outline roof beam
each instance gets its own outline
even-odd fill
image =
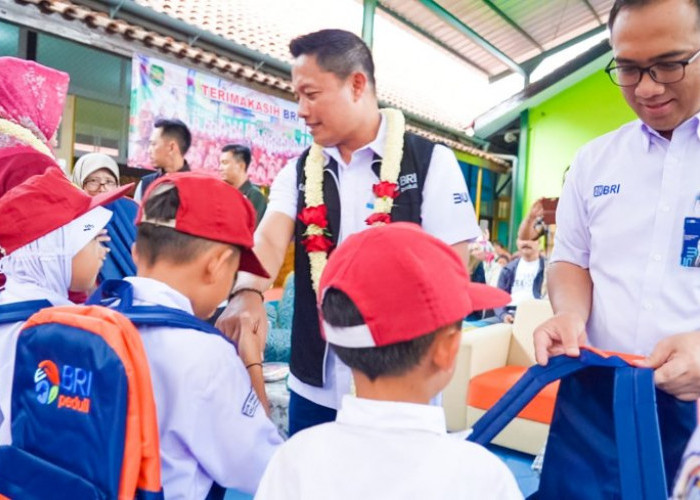
[[[597,22],[601,25],[603,25],[604,24],[602,20],[595,9],[592,5],[589,0],[581,0],[586,6],[595,18]]]
[[[570,47],[586,40],[606,30],[607,29],[606,25],[600,25],[595,28],[575,37],[536,56],[520,64],[528,74],[531,74],[543,60]],[[492,83],[510,74],[510,71],[505,71],[497,75],[491,76],[488,80]]]
[[[501,9],[497,6],[490,0],[481,0],[486,5],[503,20],[540,50],[545,52],[545,48],[526,31],[518,24],[514,21]]]
[[[394,11],[380,3],[376,6],[384,12],[403,24],[404,24],[430,41],[459,59],[465,62],[486,75],[490,73],[482,66],[465,56],[434,36],[430,33]]]
[[[432,0],[417,0],[422,4],[432,13],[461,33],[469,38],[480,47],[502,62],[504,64],[521,75],[526,76],[525,70],[516,62],[459,19],[450,12]]]

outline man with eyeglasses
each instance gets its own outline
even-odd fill
[[[543,365],[555,354],[579,355],[579,346],[588,342],[595,347],[647,356],[641,364],[655,369],[656,386],[682,400],[693,401],[700,398],[700,269],[693,267],[693,259],[689,259],[690,245],[700,237],[700,216],[695,202],[700,189],[700,0],[615,0],[608,22],[614,57],[606,71],[639,119],[584,146],[578,153],[565,182],[557,213],[558,223],[553,254],[547,276],[549,296],[556,315],[535,330],[536,359]]]

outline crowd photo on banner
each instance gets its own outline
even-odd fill
[[[477,16],[482,8],[540,47],[539,63],[551,54],[525,31],[525,9],[554,18],[557,2],[463,3],[469,14],[431,2],[419,2],[440,24],[433,33],[416,25],[422,36],[487,74],[495,67],[523,74],[522,91],[479,117],[496,114],[501,139],[475,137],[442,125],[438,115],[426,121],[411,105],[386,99],[388,64],[366,22],[375,11],[403,23],[400,2],[365,2],[362,35],[333,25],[288,36],[266,27],[272,55],[283,40],[284,62],[188,24],[152,0],[109,5],[109,18],[83,2],[30,2],[11,1],[12,21],[61,11],[59,35],[76,29],[95,30],[122,53],[117,73],[85,75],[80,68],[88,58],[49,60],[43,34],[21,24],[14,53],[5,47],[0,19],[0,499],[358,500],[453,499],[691,500],[700,498],[700,167],[700,0],[621,0],[581,3],[581,12],[593,12],[600,43],[539,81],[523,55],[515,60],[478,34],[475,45],[495,62],[454,48],[436,32]],[[574,74],[582,60],[597,67],[551,101],[542,96]],[[84,90],[114,76],[116,95]],[[107,121],[118,114],[121,125],[112,142]],[[149,29],[189,35],[187,43]],[[238,54],[238,60],[212,52],[223,47]],[[625,119],[607,124],[613,108]]]

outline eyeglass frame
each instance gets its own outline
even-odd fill
[[[646,67],[622,64],[617,66],[610,66],[616,62],[614,58],[609,62],[605,69],[605,71],[614,85],[621,87],[632,87],[638,85],[642,80],[645,73],[648,73],[651,79],[655,82],[664,85],[677,83],[683,80],[686,75],[686,67],[700,58],[700,49],[687,59],[683,60],[665,61],[658,62]],[[681,78],[672,82],[660,82],[656,80],[651,71],[656,66],[662,64],[680,64],[683,72]],[[639,72],[638,80],[634,83],[625,85],[615,82],[611,73],[614,70],[621,67],[634,68]]]
[[[119,187],[119,182],[112,179],[101,180],[95,179],[87,179],[83,184],[83,188],[87,187],[89,183],[98,183],[98,185],[89,189],[100,189],[102,186],[111,187],[110,183],[113,183],[114,187]]]

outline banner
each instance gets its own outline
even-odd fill
[[[130,117],[128,165],[134,167],[151,167],[148,151],[149,138],[155,121],[160,118],[178,118],[188,125],[193,137],[192,145],[185,158],[193,169],[219,170],[220,151],[224,145],[232,143],[246,145],[251,149],[252,159],[248,172],[251,182],[260,185],[270,185],[275,176],[288,160],[299,155],[313,140],[306,130],[304,123],[298,116],[296,103],[261,93],[233,83],[214,75],[183,67],[152,57],[136,54],[132,62],[132,87]]]

